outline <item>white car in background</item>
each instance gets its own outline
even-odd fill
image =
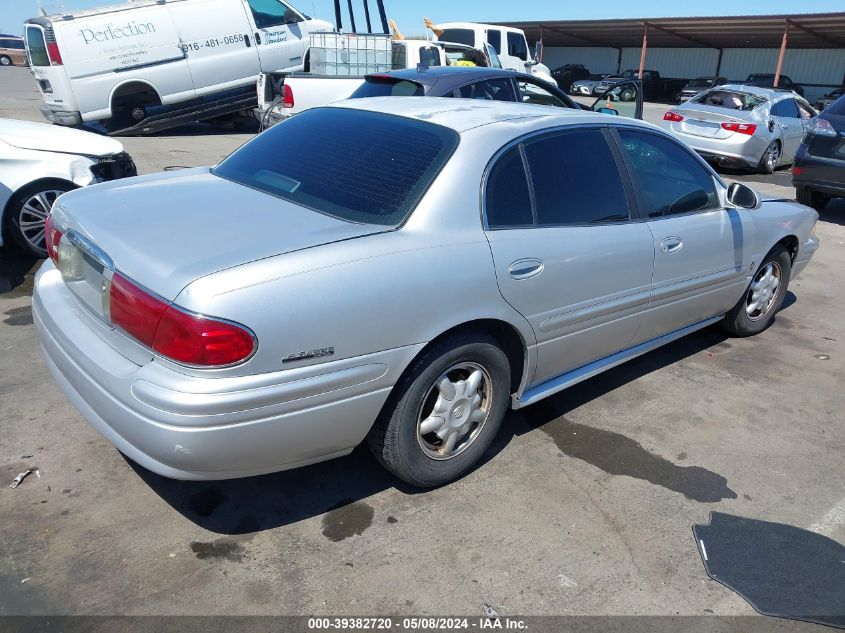
[[[121,143],[113,139],[89,132],[50,125],[9,119],[0,119],[0,244],[13,240],[30,254],[45,258],[44,223],[57,197],[66,192],[79,187],[136,175],[136,167]]]

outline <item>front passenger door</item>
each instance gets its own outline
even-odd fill
[[[530,387],[629,347],[641,324],[648,303],[654,255],[651,233],[644,222],[630,219],[631,191],[623,182],[605,132],[601,128],[581,129],[548,133],[512,146],[494,160],[485,183],[485,230],[492,251],[498,283],[504,299],[529,321],[537,338],[537,369]]]
[[[727,312],[736,304],[750,281],[754,225],[748,211],[725,207],[713,173],[693,152],[667,136],[649,131],[618,128],[618,137],[635,186],[639,209],[653,235],[654,271],[650,306],[637,342],[643,342]]]

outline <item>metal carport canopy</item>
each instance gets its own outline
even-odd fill
[[[785,30],[789,24],[789,48],[845,48],[845,12],[773,15],[696,17],[589,20],[555,20],[512,22],[497,22],[497,24],[523,29],[531,42],[542,38],[545,46],[560,47],[574,47],[593,46],[617,48],[638,47],[642,44],[644,28],[648,26],[648,46],[668,48],[680,47],[733,48],[780,48]]]

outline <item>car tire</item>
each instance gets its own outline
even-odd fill
[[[47,253],[44,245],[43,230],[43,224],[57,197],[63,193],[73,190],[77,187],[70,182],[58,180],[49,180],[25,187],[18,191],[9,201],[4,219],[5,227],[16,243],[29,254],[39,258],[47,258]]]
[[[14,65],[10,57],[5,55],[0,55],[0,66],[10,66]]]
[[[510,388],[510,365],[507,357],[493,338],[481,333],[465,333],[445,338],[424,351],[405,372],[395,387],[367,438],[370,449],[381,464],[399,479],[418,487],[431,487],[444,484],[464,474],[478,462],[493,442],[507,410]]]
[[[726,314],[722,323],[724,328],[735,336],[745,337],[760,333],[770,326],[786,295],[791,273],[791,257],[784,245],[778,245],[765,258],[756,272],[751,283],[736,306]],[[774,288],[769,275],[777,279],[777,284]]]
[[[773,174],[779,163],[781,156],[781,144],[776,140],[771,142],[762,156],[758,165],[758,172],[765,174]]]
[[[830,199],[830,196],[806,187],[800,187],[796,189],[796,200],[800,203],[810,207],[818,211],[824,208]]]

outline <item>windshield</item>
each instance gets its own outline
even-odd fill
[[[459,137],[453,130],[434,124],[386,114],[343,108],[324,107],[308,110],[277,125],[248,142],[212,170],[216,175],[345,221],[392,226],[400,225],[410,214],[458,145]]]
[[[757,107],[766,101],[765,99],[751,94],[737,91],[719,90],[710,90],[693,99],[692,102],[707,105],[742,111],[750,111]]]
[[[383,96],[424,96],[424,91],[423,86],[415,82],[409,81],[387,76],[367,76],[363,84],[351,94],[350,99]]]
[[[774,79],[774,75],[770,74],[751,74],[746,81],[746,83],[750,83],[767,84],[773,83]]]
[[[469,29],[446,29],[438,36],[438,40],[442,42],[449,42],[462,44],[474,47],[475,45],[475,35],[473,31]]]
[[[688,87],[693,88],[705,88],[710,86],[713,80],[709,78],[698,78],[690,81],[687,85]]]

